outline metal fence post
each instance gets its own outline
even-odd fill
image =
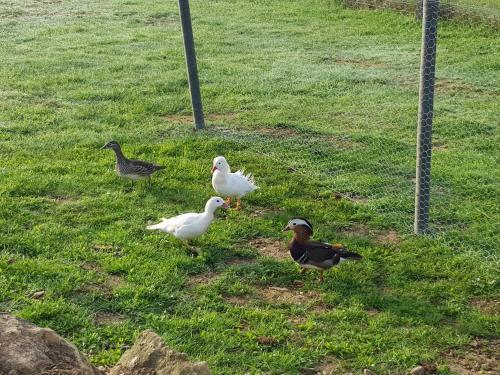
[[[428,229],[429,220],[431,164],[432,136],[432,129],[434,94],[435,72],[438,15],[439,4],[438,0],[423,0],[423,6],[422,29],[422,40],[419,97],[419,105],[417,139],[416,180],[415,205],[414,234],[418,234],[425,233]]]
[[[195,126],[197,130],[205,128],[202,102],[197,67],[192,26],[189,3],[189,0],[179,0],[179,10],[182,28],[185,53],[185,57],[187,69],[189,86],[190,90],[193,115]]]

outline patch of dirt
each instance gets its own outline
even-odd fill
[[[249,303],[249,297],[247,296],[226,296],[225,298],[224,296],[225,301],[234,305],[239,306],[244,306]]]
[[[256,291],[260,297],[266,301],[272,303],[285,303],[301,305],[313,303],[322,310],[326,309],[323,303],[322,298],[320,293],[316,291],[304,291],[292,289],[281,287],[271,286],[260,288]]]
[[[432,151],[444,151],[448,150],[448,148],[447,144],[441,141],[434,141],[436,142],[432,142]]]
[[[369,199],[358,194],[353,192],[335,192],[332,194],[333,198],[338,200],[342,199],[346,199],[356,203],[365,203],[369,201]]]
[[[467,347],[456,350],[452,349],[442,354],[447,361],[450,370],[460,375],[475,375],[479,374],[486,375],[495,375],[500,373],[500,340],[494,340],[474,339]]]
[[[208,271],[206,272],[192,276],[188,279],[187,284],[188,286],[203,285],[209,284],[216,280],[220,275],[221,274],[212,271]]]
[[[253,130],[261,135],[270,136],[278,138],[301,138],[311,143],[320,142],[326,142],[337,146],[342,149],[351,149],[360,144],[345,136],[324,135],[320,134],[310,134],[296,130],[292,128],[283,126],[281,127],[277,126],[272,128],[258,127]]]
[[[500,300],[496,299],[485,299],[475,298],[470,301],[470,305],[477,309],[478,310],[482,313],[495,316],[500,316]]]
[[[368,315],[371,316],[375,316],[379,314],[380,312],[379,310],[375,309],[370,309],[368,310],[367,311]]]
[[[112,288],[113,289],[120,287],[124,282],[122,277],[118,275],[110,275],[108,279],[108,286]]]
[[[106,252],[118,251],[122,249],[118,246],[110,244],[95,244],[94,246],[93,244],[93,249],[97,251]]]
[[[249,244],[258,251],[260,255],[273,258],[277,260],[285,260],[290,259],[289,251],[287,249],[285,244],[281,241],[269,238],[259,238],[251,240]]]
[[[105,275],[106,280],[101,283],[94,283],[86,284],[77,289],[76,292],[83,293],[97,293],[102,294],[109,297],[113,294],[114,289],[118,288],[124,284],[124,281],[122,277],[118,275],[110,275],[104,274],[100,267],[94,263],[86,263],[81,267],[90,271],[94,271],[100,274]]]
[[[127,320],[126,319],[123,315],[107,312],[97,312],[94,318],[93,319],[94,323],[98,324],[99,325],[114,325],[119,324]]]
[[[333,357],[326,357],[320,364],[313,368],[302,368],[299,370],[300,374],[307,375],[341,375],[347,373],[342,372],[338,363]]]
[[[260,217],[265,216],[271,214],[277,214],[284,211],[284,209],[275,207],[255,207],[249,216],[254,217]]]
[[[387,244],[394,245],[399,244],[402,240],[398,233],[393,230],[388,230],[388,231],[372,229],[364,224],[355,223],[350,227],[346,229],[342,230],[342,233],[350,236],[360,236],[372,238],[376,242],[380,244]]]
[[[101,272],[102,270],[101,266],[98,264],[94,262],[86,262],[81,265],[81,268],[88,271]]]
[[[169,122],[180,124],[192,124],[194,120],[191,115],[181,115],[174,114],[168,115],[161,116],[162,119]],[[236,118],[237,114],[233,112],[224,113],[206,114],[205,121],[215,122],[219,122],[223,121],[232,120]]]
[[[376,237],[377,241],[381,243],[397,244],[401,242],[401,238],[397,232],[393,230],[388,230],[390,231],[379,232]]]
[[[443,79],[437,78],[435,84],[435,89],[436,93],[448,93],[453,95],[458,94],[470,93],[475,91],[473,87],[467,84],[463,81],[458,79]]]
[[[276,338],[268,336],[259,336],[258,338],[257,336],[257,341],[260,345],[267,346],[276,346],[280,343],[279,342]]]

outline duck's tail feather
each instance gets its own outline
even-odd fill
[[[359,254],[355,252],[345,250],[341,250],[340,255],[341,258],[347,260],[361,260],[362,258],[363,257]]]
[[[236,173],[240,175],[246,179],[249,183],[251,185],[252,191],[261,188],[255,184],[254,176],[250,173],[245,175],[244,170],[238,170]]]
[[[166,219],[162,218],[160,223],[152,225],[147,226],[146,228],[150,230],[164,230],[165,226],[165,223]]]

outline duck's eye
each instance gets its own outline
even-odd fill
[[[220,203],[220,200],[217,200],[217,203]]]
[[[292,223],[293,226],[297,225],[295,224],[297,223]]]
[[[221,162],[218,162],[218,165],[221,165]]]

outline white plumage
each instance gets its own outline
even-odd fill
[[[226,159],[222,156],[218,156],[213,160],[212,177],[212,185],[215,191],[222,196],[230,198],[235,196],[240,202],[240,198],[253,191],[259,188],[255,183],[252,175],[250,174],[245,175],[243,171],[231,172],[230,167]],[[238,202],[238,208],[240,204]]]
[[[214,213],[218,207],[226,208],[227,206],[221,197],[212,197],[206,203],[204,212],[200,213],[186,213],[170,218],[162,218],[160,223],[148,226],[147,229],[154,230],[159,230],[168,233],[181,240],[188,241],[197,237],[205,233],[214,218]]]

